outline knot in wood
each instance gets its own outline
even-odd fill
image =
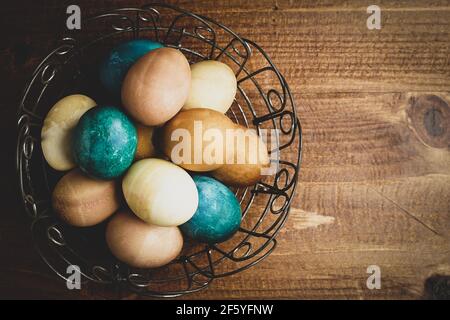
[[[411,124],[416,133],[423,142],[431,147],[440,148],[446,148],[450,147],[450,108],[447,102],[439,96],[430,94],[428,95],[421,95],[417,97],[411,97],[408,102],[406,111]]]

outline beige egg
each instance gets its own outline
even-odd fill
[[[225,161],[225,146],[224,141],[227,129],[235,127],[235,125],[227,116],[215,110],[198,108],[182,111],[162,127],[161,138],[162,150],[174,163],[188,170],[200,172],[211,171],[220,167]],[[216,133],[223,138],[207,137],[207,132],[212,133]]]
[[[73,169],[76,165],[72,156],[71,145],[71,139],[73,130],[82,115],[88,110],[95,106],[96,102],[89,97],[79,94],[74,94],[61,99],[52,107],[45,118],[41,132],[41,145],[44,156],[49,165],[56,170],[63,171]]]
[[[152,139],[153,137],[154,127],[145,126],[138,123],[134,125],[136,128],[138,141],[135,156],[136,160],[153,157],[157,154],[156,150],[153,145]]]
[[[122,182],[122,188],[125,199],[131,210],[140,218],[148,223],[163,226],[177,226],[189,220],[194,214],[198,205],[198,194],[196,186],[189,174],[181,168],[170,162],[159,159],[152,158],[137,161],[131,167],[126,174]]]
[[[236,126],[235,136],[232,141],[233,147],[226,150],[227,159],[227,163],[222,166],[211,173],[212,176],[226,184],[232,186],[241,187],[253,185],[260,180],[263,172],[262,169],[269,166],[270,162],[267,147],[263,140],[257,134],[255,130],[250,129],[240,126]]]
[[[95,225],[105,220],[119,208],[120,202],[116,183],[114,181],[98,180],[87,176],[77,168],[72,170],[61,178],[56,185],[53,191],[52,198],[52,205],[55,211],[64,221],[73,226],[84,227]]]
[[[188,98],[183,107],[184,110],[195,108],[206,108],[215,110],[224,114],[229,109],[233,102],[237,91],[237,81],[233,71],[229,66],[221,62],[213,60],[206,60],[191,65],[191,85]]]
[[[145,125],[153,126],[162,124],[174,116],[182,107],[188,97],[191,79],[191,73],[188,61],[180,51],[172,48],[165,47],[153,50],[142,57],[130,68],[124,80],[122,87],[122,102],[125,108],[136,120]]]
[[[178,227],[164,227],[148,224],[138,218],[129,211],[118,211],[108,223],[106,231],[106,241],[113,255],[120,260],[131,266],[139,268],[156,268],[167,264],[177,257],[181,251],[183,246],[183,238]]]

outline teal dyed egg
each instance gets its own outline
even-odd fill
[[[94,177],[102,179],[111,179],[122,175],[128,168],[132,164],[137,146],[137,133],[133,124],[126,114],[115,107],[109,106],[98,106],[87,111],[80,119],[74,131],[72,139],[72,148],[74,159],[81,169],[88,174]]]
[[[231,237],[238,229],[240,225],[242,216],[239,202],[229,188],[215,179],[205,176],[195,175],[193,179],[196,185],[198,191],[199,201],[198,207],[193,217],[187,222],[180,226],[183,233],[189,237],[202,242],[212,243],[216,243],[224,241]]]
[[[105,88],[116,97],[120,97],[121,88],[123,80],[130,67],[141,57],[152,50],[163,47],[163,45],[157,42],[143,39],[134,40],[123,43],[112,49],[100,65],[100,81]]]

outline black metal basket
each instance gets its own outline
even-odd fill
[[[63,279],[68,279],[67,266],[79,265],[83,280],[111,284],[151,297],[173,297],[203,289],[215,278],[229,276],[249,268],[264,259],[274,250],[276,243],[275,237],[286,221],[295,190],[300,168],[302,144],[301,126],[296,114],[295,104],[287,83],[265,52],[252,41],[242,38],[226,27],[208,18],[165,4],[153,4],[138,8],[123,8],[111,11],[83,20],[82,29],[63,38],[59,46],[55,49],[39,64],[25,90],[19,106],[18,119],[17,167],[22,197],[26,211],[31,218],[31,229],[37,249],[45,262]],[[40,146],[40,135],[43,119],[51,106],[62,97],[74,93],[82,93],[104,103],[108,102],[108,97],[97,84],[96,66],[99,60],[111,47],[121,41],[136,38],[148,38],[181,50],[191,63],[207,59],[215,59],[226,63],[234,70],[238,80],[238,92],[228,115],[234,122],[257,129],[274,129],[278,132],[269,151],[278,164],[277,174],[266,176],[254,186],[234,190],[241,204],[243,219],[241,228],[229,241],[215,245],[208,245],[187,241],[179,258],[163,268],[145,270],[132,268],[116,260],[108,251],[104,238],[104,224],[89,228],[74,228],[63,223],[53,214],[50,201],[53,187],[62,174],[51,169],[44,160]]]

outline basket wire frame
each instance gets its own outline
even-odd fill
[[[252,267],[268,256],[275,248],[277,243],[275,238],[286,221],[294,194],[300,169],[302,145],[301,125],[296,113],[295,104],[287,83],[263,49],[250,40],[242,38],[225,26],[210,19],[167,4],[151,4],[138,8],[123,8],[110,11],[85,20],[81,33],[63,38],[57,47],[47,55],[37,67],[24,91],[18,110],[17,169],[21,194],[25,210],[31,219],[31,229],[36,249],[49,267],[65,281],[69,275],[65,271],[69,265],[80,265],[83,283],[91,281],[104,284],[110,284],[150,297],[174,297],[204,289],[213,279],[232,275]],[[83,61],[89,60],[93,51],[104,43],[109,49],[117,37],[148,38],[182,51],[191,63],[202,60],[212,59],[226,62],[234,71],[238,80],[238,95],[227,115],[235,122],[258,131],[269,128],[276,130],[275,147],[269,150],[278,167],[275,175],[265,178],[252,187],[235,189],[243,214],[243,223],[233,238],[223,243],[212,245],[193,243],[185,244],[182,255],[165,267],[146,270],[132,268],[115,259],[105,248],[103,236],[104,226],[83,229],[66,226],[52,213],[51,200],[52,182],[60,176],[47,165],[40,149],[40,133],[45,115],[53,103],[70,92],[62,83],[83,80]],[[102,244],[93,248],[94,253],[87,253],[89,247],[98,242]],[[69,74],[69,81],[61,80],[65,73]],[[86,34],[96,37],[83,39]]]

